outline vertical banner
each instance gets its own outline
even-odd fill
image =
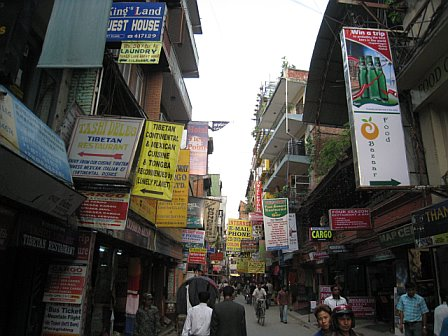
[[[204,200],[204,222],[206,238],[209,243],[212,243],[216,241],[218,235],[217,224],[219,216],[220,205],[220,201],[209,199]]]
[[[190,151],[190,174],[195,175],[207,175],[207,169],[208,135],[208,122],[189,122],[187,128],[187,147]]]
[[[188,193],[189,181],[189,168],[190,154],[189,150],[184,150],[180,150],[176,173],[174,177],[173,193],[171,201],[157,201],[156,227],[172,227],[185,228],[187,224]]]
[[[289,213],[288,216],[288,224],[289,228],[288,237],[288,245],[289,245],[288,249],[284,251],[285,253],[297,251],[299,249],[298,238],[297,229],[296,218],[296,214],[294,213]]]
[[[354,155],[354,161],[357,166],[355,170],[358,187],[380,188],[410,185],[406,155],[406,150],[395,75],[388,36],[388,32],[383,30],[351,28],[346,27],[341,30],[341,39],[347,96],[347,101],[352,132],[352,140]]]
[[[203,213],[204,215],[205,200],[204,198],[200,198],[189,196],[188,198],[187,221],[187,228],[194,229],[204,229],[204,218]]]
[[[262,182],[259,180],[255,182],[255,212],[262,212]]]
[[[176,171],[178,158],[182,136],[184,126],[180,124],[166,123],[150,121],[146,121],[146,123],[139,160],[133,187],[131,193],[136,196],[149,197],[164,200],[171,200],[173,187],[174,177]]]
[[[288,230],[289,226],[288,221],[288,198],[278,198],[276,199],[265,199],[262,201],[263,209],[263,215],[266,249],[267,251],[288,249]]]
[[[227,232],[226,247],[226,251],[231,252],[240,252],[240,243],[242,239],[251,239],[252,235],[252,226],[250,221],[246,220],[232,219],[228,220]]]

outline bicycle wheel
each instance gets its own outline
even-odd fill
[[[261,311],[260,316],[261,316],[260,320],[261,318],[261,325],[264,326],[265,318],[265,308],[262,308]]]
[[[265,318],[264,314],[262,315],[260,315],[259,322],[262,326],[264,326]]]

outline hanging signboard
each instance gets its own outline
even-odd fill
[[[332,230],[354,230],[371,229],[370,209],[366,208],[359,208],[355,209],[329,209],[329,216],[330,226]]]
[[[288,231],[289,227],[288,220],[288,210],[289,210],[287,198],[279,198],[275,199],[262,199],[263,213],[263,217],[265,237],[266,249],[267,251],[288,249]]]
[[[106,38],[107,42],[130,41],[162,41],[164,27],[164,23],[166,15],[166,6],[164,2],[114,2],[111,8]]]
[[[204,248],[190,248],[189,250],[188,259],[188,263],[191,264],[206,264],[206,249]]]
[[[130,118],[110,118],[86,116],[82,116],[77,118],[75,126],[68,151],[69,163],[74,178],[90,179],[127,181],[129,177],[136,150],[143,125],[144,119]]]
[[[118,63],[141,64],[158,64],[160,56],[162,49],[162,42],[123,42],[121,45],[120,51],[118,59]]]
[[[90,192],[82,192],[87,198],[81,206],[79,210],[79,214],[78,216],[81,226],[93,228],[102,228],[116,230],[124,230],[126,226],[127,215],[129,206],[130,194],[126,193],[102,192]]]
[[[252,233],[252,227],[250,221],[246,220],[233,219],[229,219],[228,222],[227,230],[226,247],[226,251],[231,251],[238,252],[241,250],[240,244],[241,240],[246,239],[251,239]]]
[[[48,275],[42,301],[45,302],[53,302],[66,303],[81,304],[84,292],[86,281],[87,266],[78,264],[53,264],[49,266]]]
[[[310,227],[310,240],[313,241],[332,241],[333,239],[333,235],[332,231],[330,227]]]
[[[157,227],[170,227],[185,228],[187,225],[188,199],[189,175],[189,167],[190,155],[189,150],[180,149],[176,172],[174,179],[172,201],[163,201],[161,200],[157,201],[157,214],[155,223]]]
[[[207,175],[207,167],[208,159],[207,161],[208,145],[208,122],[201,122],[193,121],[188,123],[187,130],[187,149],[190,149],[190,174],[195,175]]]
[[[288,233],[288,249],[283,251],[285,253],[293,252],[298,250],[299,249],[298,238],[297,229],[296,218],[296,214],[294,213],[289,213],[288,216],[288,224],[289,228]]]
[[[182,136],[184,126],[180,124],[156,122],[154,121],[146,121],[144,135],[139,158],[138,166],[135,173],[134,185],[131,191],[132,195],[154,198],[164,200],[172,200],[172,195],[174,178],[176,171]]]
[[[8,90],[4,86],[0,85],[0,91],[6,93],[0,101],[0,144],[34,164],[53,176],[58,178],[68,184],[73,184],[65,146],[63,140],[35,114],[30,110]]]
[[[387,31],[383,30],[354,28],[344,27],[341,32],[341,38],[347,96],[347,101],[352,132],[352,141],[355,161],[357,166],[355,171],[357,186],[361,188],[387,188],[410,185],[406,155],[406,150],[395,75]]]
[[[204,199],[204,223],[206,234],[206,240],[210,243],[214,243],[217,239],[218,235],[217,224],[219,216],[220,205],[221,205],[219,201],[210,199]]]
[[[189,248],[192,247],[204,247],[205,231],[201,230],[182,229],[182,239],[181,241],[184,245],[185,246]]]

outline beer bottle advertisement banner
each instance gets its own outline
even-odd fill
[[[145,129],[140,154],[138,166],[131,195],[147,197],[164,200],[172,200],[172,195],[175,175],[176,171],[182,136],[184,126],[180,124],[146,121]]]
[[[341,33],[342,54],[348,106],[354,156],[356,181],[359,188],[392,188],[410,185],[406,154],[406,150],[398,96],[396,80],[387,30],[364,29],[345,27]]]

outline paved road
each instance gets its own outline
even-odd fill
[[[257,320],[253,306],[245,303],[242,296],[240,296],[235,299],[236,302],[241,304],[245,307],[246,315],[246,323],[248,336],[270,336],[274,335],[289,336],[312,336],[317,330],[312,330],[306,326],[300,325],[296,319],[290,318],[288,320],[288,324],[281,323],[279,309],[277,306],[272,306],[266,310],[265,324],[262,326],[257,323]]]

